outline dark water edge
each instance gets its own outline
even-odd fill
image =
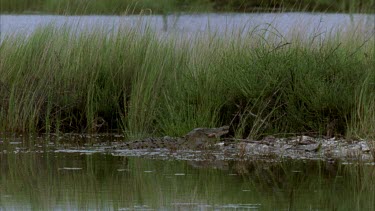
[[[219,162],[160,160],[147,159],[136,157],[115,156],[103,153],[75,153],[57,152],[46,150],[47,145],[29,150],[16,150],[27,146],[18,140],[14,140],[5,145],[3,141],[0,145],[0,209],[21,210],[27,209],[38,210],[49,210],[53,209],[70,210],[104,209],[109,210],[290,210],[375,210],[375,165],[334,163],[318,161],[301,161],[285,160],[281,162],[273,162],[261,161],[245,162],[223,161]]]
[[[1,13],[43,13],[66,14],[106,14],[147,13],[156,13],[161,14],[183,12],[205,12],[209,11],[222,12],[254,12],[267,11],[271,12],[294,11],[311,11],[334,12],[373,12],[374,2],[370,0],[364,1],[336,0],[337,1],[321,0],[310,0],[298,1],[294,0],[274,1],[254,0],[250,1],[236,0],[192,0],[188,1],[182,0],[166,0],[168,1],[159,0],[158,2],[143,0],[131,1],[105,0],[81,2],[77,1],[50,1],[52,0],[37,1],[3,0],[0,10]]]

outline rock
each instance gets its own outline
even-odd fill
[[[193,141],[182,138],[165,137],[160,139],[148,139],[144,142],[140,141],[132,143],[137,149],[141,148],[136,143],[140,144],[140,146],[151,144],[151,150],[155,150],[157,147],[169,149],[173,154],[170,153],[166,156],[172,156],[177,159],[194,160],[208,160],[207,156],[203,156],[208,153],[214,155],[214,159],[208,158],[212,160],[218,160],[222,159],[231,160],[262,159],[268,159],[275,160],[284,158],[297,159],[305,159],[333,161],[339,160],[346,161],[352,161],[356,159],[367,162],[373,162],[373,156],[371,150],[370,142],[366,140],[357,141],[347,140],[340,138],[316,138],[308,136],[299,136],[291,138],[276,138],[272,136],[268,136],[261,140],[239,139],[229,138],[221,139],[221,142],[212,142],[211,138],[220,140],[220,135],[228,132],[226,127],[222,128],[210,129],[204,130],[209,132],[208,135],[201,128],[193,130],[188,137],[195,138]],[[215,147],[200,147],[193,144],[202,143],[205,139],[209,139],[205,142],[210,143]],[[173,148],[172,145],[181,146]]]
[[[361,141],[360,143],[359,141],[359,144],[361,148],[362,151],[365,152],[370,152],[370,149],[368,145],[365,141]]]
[[[285,150],[290,149],[294,146],[287,144],[284,145],[280,148],[283,150]]]

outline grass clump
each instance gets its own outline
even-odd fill
[[[5,37],[0,46],[0,126],[3,130],[23,132],[99,132],[121,129],[130,137],[134,137],[166,134],[176,136],[181,135],[196,127],[233,126],[232,136],[258,138],[268,134],[308,133],[331,136],[338,135],[350,135],[356,137],[374,137],[374,122],[375,82],[373,68],[375,64],[374,53],[374,38],[360,35],[359,31],[346,32],[345,36],[323,35],[302,39],[298,36],[284,37],[271,29],[266,33],[256,29],[245,35],[228,37],[212,33],[187,37],[161,37],[148,27],[132,28],[121,27],[110,30],[103,28],[84,30],[73,27],[56,27],[52,25],[40,28],[29,37],[19,36]]]
[[[372,149],[375,149],[375,133],[372,131],[375,131],[375,95],[374,88],[375,76],[375,72],[372,72],[363,82],[362,86],[359,89],[355,98],[356,104],[352,115],[353,117],[349,123],[349,129],[348,134],[354,137],[363,137],[368,139],[373,140],[374,143],[369,143]]]

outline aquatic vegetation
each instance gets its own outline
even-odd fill
[[[121,129],[129,137],[160,135],[180,136],[197,127],[214,127],[231,124],[231,136],[258,138],[268,134],[285,135],[299,133],[330,136],[339,135],[367,138],[374,137],[374,122],[375,82],[373,68],[375,64],[374,36],[362,34],[358,28],[335,34],[312,34],[305,36],[293,34],[286,38],[271,28],[265,29],[254,28],[245,35],[235,32],[228,37],[209,32],[188,37],[178,36],[161,37],[148,26],[137,28],[119,27],[115,29],[101,28],[86,30],[68,26],[59,27],[52,25],[40,28],[29,36],[5,36],[0,45],[0,128],[7,131],[20,132],[102,132]]]
[[[375,80],[375,73],[373,70],[364,81],[355,99],[357,103],[353,111],[354,113],[350,123],[348,134],[354,136],[359,136],[366,137],[372,139],[375,144],[375,133],[369,131],[375,131],[375,90],[371,88],[370,84],[374,84]],[[375,148],[372,149],[375,150]]]

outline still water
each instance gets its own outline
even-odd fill
[[[247,34],[256,31],[260,33],[270,30],[282,37],[290,36],[291,34],[302,33],[301,36],[332,35],[339,33],[345,33],[347,30],[354,31],[370,36],[374,34],[375,14],[337,14],[315,13],[268,13],[234,14],[230,13],[218,14],[198,14],[194,15],[186,14],[163,16],[158,15],[138,16],[140,15],[120,16],[67,16],[45,15],[0,15],[0,28],[1,34],[0,38],[7,35],[22,34],[31,34],[36,28],[50,24],[57,26],[63,26],[68,25],[76,27],[80,29],[92,29],[98,26],[105,27],[101,29],[110,31],[119,27],[134,28],[144,28],[146,25],[161,35],[176,35],[193,36],[199,33],[210,33],[233,35],[233,33],[238,33]]]
[[[0,210],[145,210],[375,210],[375,166],[363,164],[347,164],[338,162],[332,163],[320,161],[298,161],[286,160],[279,162],[253,161],[240,162],[228,161],[188,161],[147,159],[138,157],[115,156],[110,154],[96,152],[91,154],[89,149],[83,153],[69,153],[62,150],[49,150],[47,146],[40,145],[34,149],[25,147],[26,143],[4,140],[0,140]]]

